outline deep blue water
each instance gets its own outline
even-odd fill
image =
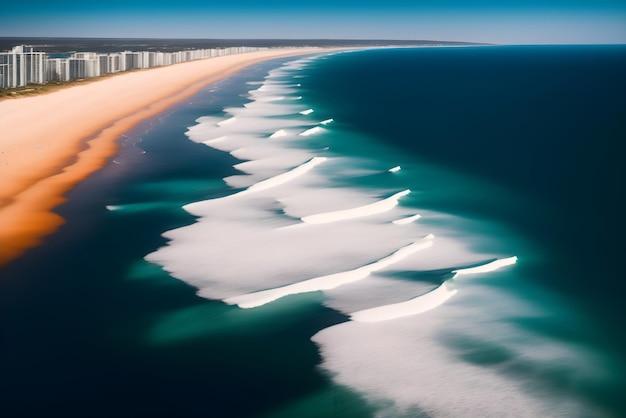
[[[616,416],[624,415],[624,313],[620,242],[624,234],[624,140],[626,136],[626,48],[618,45],[393,49],[334,54],[279,71],[267,81],[267,92],[248,95],[269,71],[289,60],[268,61],[219,83],[127,134],[116,160],[77,187],[58,211],[69,221],[43,245],[0,271],[3,416],[502,416],[503,409],[513,416],[532,416],[536,410],[568,416]],[[423,214],[415,224],[416,237],[434,231],[434,245],[392,268],[377,271],[365,280],[329,291],[298,294],[251,310],[225,304],[220,299],[265,288],[356,268],[387,255],[414,232],[388,232],[386,214],[335,223],[317,233],[314,226],[284,242],[274,231],[319,208],[361,205],[404,189],[412,189],[389,214]],[[348,319],[357,310],[407,300],[448,280],[451,270],[516,255],[519,263],[469,281],[452,280],[459,293],[427,312],[370,326]],[[217,209],[193,215],[182,209],[184,204],[222,197],[276,175],[315,156],[329,159],[298,179],[241,205],[217,198]],[[191,139],[211,141],[226,132],[226,139],[209,146],[190,141],[184,133],[192,126],[207,127]],[[296,133],[332,117],[322,132],[304,137]],[[285,139],[269,141],[268,136],[284,123]],[[260,165],[232,167],[248,159]],[[236,115],[231,125],[215,124]],[[395,165],[403,167],[395,174],[386,171]]]
[[[624,227],[626,159],[626,79],[622,76],[626,65],[626,48],[622,46],[514,46],[418,50],[411,53],[396,49],[349,54],[336,59],[342,65],[320,66],[310,84],[310,94],[324,106],[331,107],[337,119],[389,146],[400,148],[415,159],[435,163],[455,172],[476,176],[497,184],[519,196],[522,201],[511,201],[497,196],[484,196],[452,202],[453,194],[444,202],[420,201],[437,209],[460,211],[501,221],[526,235],[556,258],[546,267],[554,271],[538,280],[544,285],[575,298],[605,321],[611,322],[611,329],[618,329],[623,315],[620,241],[626,232]],[[621,332],[614,336],[625,343]]]

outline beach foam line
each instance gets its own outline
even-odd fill
[[[450,279],[443,282],[439,287],[432,291],[414,298],[407,301],[378,307],[356,312],[350,315],[351,319],[358,322],[380,322],[418,314],[431,310],[441,305],[453,296],[459,291],[450,287],[451,283],[458,275],[491,272],[506,266],[517,263],[517,257],[513,256],[508,258],[495,260],[482,265],[464,269],[454,270],[455,275]]]
[[[269,102],[285,100],[285,96],[266,96],[268,97],[260,96],[255,96],[255,101],[258,102]]]
[[[251,193],[265,190],[284,184],[301,176],[309,171],[316,166],[324,162],[329,158],[326,157],[314,157],[306,162],[288,171],[254,184],[246,189],[236,193],[219,198],[221,200],[226,199],[230,199]],[[182,208],[189,213],[199,215],[202,213],[201,209],[216,199],[209,199],[201,201],[194,202],[184,205]]]
[[[232,117],[230,118],[217,123],[218,126],[222,126],[230,124],[236,121],[237,120],[236,117]]]
[[[269,138],[275,138],[282,137],[287,135],[287,133],[284,129],[280,129],[269,136]]]
[[[359,322],[381,322],[418,314],[431,310],[441,305],[457,293],[459,290],[450,288],[445,281],[437,288],[425,294],[404,302],[381,306],[356,312],[350,315],[351,320]]]
[[[208,140],[202,142],[203,144],[208,145],[224,141],[227,137],[228,136],[221,136],[216,138]]]
[[[268,189],[285,183],[294,179],[306,173],[316,166],[326,161],[328,157],[313,157],[313,158],[289,171],[252,185],[243,192],[255,192]]]
[[[514,256],[508,258],[495,260],[491,262],[481,265],[473,267],[455,270],[452,273],[456,274],[454,277],[461,275],[466,275],[482,273],[494,271],[502,267],[514,264],[518,261],[518,257]]]
[[[323,131],[322,127],[316,126],[315,127],[308,129],[300,133],[299,135],[304,137],[312,135]]]
[[[327,223],[368,216],[384,212],[390,210],[397,205],[400,198],[409,194],[410,190],[406,189],[380,201],[354,208],[312,215],[301,218],[302,221],[309,224],[318,224]]]
[[[247,294],[225,299],[225,303],[238,306],[245,309],[258,307],[274,301],[285,296],[316,291],[328,290],[366,278],[373,272],[383,269],[393,264],[398,262],[416,252],[431,246],[433,237],[432,235],[428,235],[421,240],[414,242],[375,262],[352,270],[323,276],[281,287]]]
[[[422,215],[418,214],[417,214],[410,216],[392,221],[393,224],[399,225],[403,225],[411,223],[416,220],[420,219]]]

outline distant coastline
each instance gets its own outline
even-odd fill
[[[276,48],[333,48],[459,46],[480,45],[475,43],[421,40],[412,41],[400,40],[306,40],[238,39],[234,40],[186,39],[127,39],[89,38],[40,38],[0,37],[0,99],[30,96],[53,91],[86,80],[123,72],[156,67],[195,60]]]
[[[67,54],[58,53],[54,54],[43,51],[38,46],[21,44],[13,47],[9,52],[0,52],[0,89],[15,89],[32,85],[40,85],[52,82],[65,82],[138,69],[146,69],[197,60],[264,50],[269,48],[250,47],[242,46],[221,48],[176,50],[172,52],[152,51],[135,51],[125,50],[121,52],[74,52]]]
[[[8,50],[17,45],[25,44],[36,46],[38,50],[52,54],[59,53],[86,52],[121,52],[127,50],[138,50],[172,52],[178,50],[224,48],[242,46],[264,48],[286,47],[290,48],[307,47],[332,48],[351,47],[402,46],[433,46],[456,45],[485,45],[480,43],[453,41],[425,40],[412,40],[318,39],[196,39],[138,38],[77,38],[55,37],[0,37],[0,52]]]

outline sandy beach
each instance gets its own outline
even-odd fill
[[[118,137],[142,120],[155,115],[190,96],[209,84],[229,76],[251,64],[278,57],[317,52],[321,49],[276,49],[200,60],[135,72],[127,73],[39,96],[0,101],[0,259],[0,266],[21,255],[26,249],[39,245],[44,237],[58,228],[65,221],[51,210],[65,201],[64,194],[92,173],[105,165],[118,149]]]

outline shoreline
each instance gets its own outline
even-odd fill
[[[191,96],[210,84],[229,77],[252,64],[276,58],[301,55],[332,50],[319,48],[296,48],[259,51],[187,62],[136,72],[122,73],[113,77],[36,96],[0,101],[0,125],[4,134],[0,138],[0,225],[0,268],[22,255],[27,249],[40,245],[44,237],[55,231],[65,220],[52,210],[66,201],[65,194],[92,173],[105,166],[118,149],[120,136],[144,120],[160,113]]]

